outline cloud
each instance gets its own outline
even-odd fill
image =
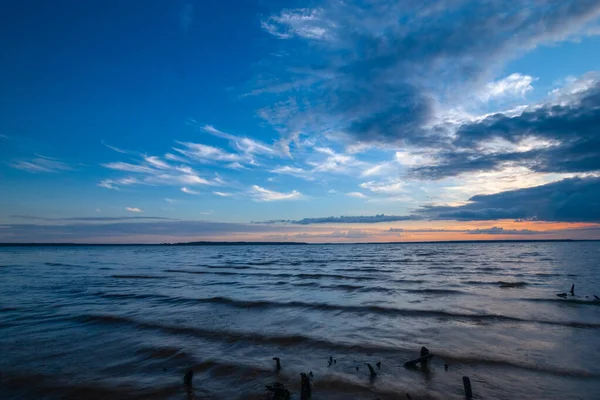
[[[270,34],[280,39],[289,39],[295,36],[308,39],[323,39],[328,35],[327,22],[322,19],[322,10],[316,9],[303,8],[299,9],[287,9],[282,11],[277,15],[273,15],[261,22],[261,27]]]
[[[223,132],[210,125],[204,125],[201,129],[205,132],[220,138],[226,139],[239,151],[243,153],[250,158],[255,155],[277,155],[278,151],[274,147],[248,137],[242,137]]]
[[[504,235],[507,234],[511,235],[515,234],[522,235],[527,235],[542,234],[547,232],[541,231],[535,231],[527,229],[503,229],[505,228],[495,226],[487,229],[482,229],[466,230],[467,233],[472,234],[488,234],[495,235],[500,234]]]
[[[406,191],[404,182],[397,180],[387,180],[389,181],[379,182],[372,181],[361,183],[359,187],[366,189],[374,193],[388,195],[392,195],[405,192]]]
[[[285,166],[278,166],[269,172],[276,174],[289,175],[308,180],[314,180],[313,173],[311,170],[307,170],[299,167]]]
[[[491,83],[486,84],[479,96],[483,101],[488,101],[492,99],[513,96],[524,97],[529,92],[533,90],[532,83],[538,79],[528,75],[522,75],[518,73],[514,73],[505,78],[490,82]]]
[[[180,190],[184,193],[192,195],[199,195],[200,193],[191,189],[190,189],[186,187],[182,187]]]
[[[0,224],[3,241],[18,242],[109,242],[127,242],[154,243],[177,240],[177,238],[192,240],[199,238],[206,240],[212,240],[216,237],[231,238],[232,235],[293,231],[293,227],[201,221],[154,221],[150,222],[134,221],[113,222],[109,221],[99,221],[95,223],[47,224]]]
[[[73,169],[67,164],[63,162],[53,158],[52,158],[39,155],[35,158],[30,160],[24,160],[8,163],[13,168],[25,171],[31,173],[55,173],[63,171],[69,171]]]
[[[283,9],[262,20],[262,29],[281,39],[295,39],[282,42],[292,56],[272,59],[269,77],[261,75],[255,83],[268,103],[258,111],[259,115],[285,136],[301,132],[310,135],[318,135],[333,131],[343,133],[351,144],[375,144],[383,146],[394,144],[439,147],[451,139],[444,130],[434,127],[448,104],[458,105],[471,100],[474,93],[488,92],[487,97],[526,93],[531,83],[526,75],[515,75],[487,84],[503,63],[540,45],[554,43],[585,34],[587,28],[599,17],[600,5],[596,0],[567,0],[559,2],[518,0],[508,3],[499,0],[486,2],[441,0],[428,3],[386,0],[374,2],[325,0],[319,2],[315,8]],[[308,41],[311,45],[299,46],[298,41]]]
[[[215,195],[222,197],[230,197],[234,195],[231,193],[215,191],[211,192]]]
[[[274,220],[259,222],[255,222],[261,224],[294,224],[298,225],[321,224],[337,224],[356,223],[365,224],[386,222],[407,221],[422,219],[423,217],[416,215],[397,216],[381,214],[373,216],[350,216],[311,218],[304,218],[300,220]]]
[[[127,185],[221,185],[223,182],[218,177],[211,180],[200,177],[196,171],[191,166],[183,164],[178,165],[169,163],[157,156],[139,155],[140,159],[137,163],[127,162],[113,162],[100,164],[104,167],[112,170],[129,172],[133,174],[137,174],[137,177],[127,177],[116,179],[104,179],[97,185],[105,188],[118,190],[120,186]],[[174,161],[181,161],[180,157],[167,153],[164,158]]]
[[[539,186],[486,195],[477,195],[470,198],[468,204],[457,206],[425,206],[416,213],[430,219],[469,220],[487,220],[512,219],[570,222],[600,222],[600,178],[596,177],[572,178]]]
[[[204,163],[209,162],[233,162],[241,160],[241,156],[237,154],[227,152],[219,148],[198,143],[182,142],[176,142],[184,147],[184,149],[174,148],[174,150],[193,160]]]
[[[180,27],[183,31],[187,31],[191,25],[193,21],[194,9],[194,4],[192,3],[186,3],[183,8],[180,14]]]
[[[553,233],[557,231],[537,231],[526,229],[506,229],[502,227],[494,226],[495,227],[480,229],[413,229],[391,228],[386,232],[395,233],[465,233],[469,234],[506,235],[529,235]]]
[[[116,152],[123,154],[137,154],[136,152],[125,150],[108,144],[103,141],[101,141],[101,144],[110,149]]]
[[[140,213],[144,212],[140,209],[135,207],[126,207],[125,209],[130,212]]]
[[[597,128],[600,124],[600,74],[589,74],[581,78],[587,82],[585,88],[561,96],[540,106],[527,108],[517,115],[510,116],[503,113],[493,114],[482,120],[462,125],[456,132],[452,150],[439,152],[437,164],[413,168],[413,173],[421,177],[436,179],[463,174],[474,171],[498,170],[508,166],[523,166],[534,172],[547,173],[586,173],[600,171],[600,137],[597,133]],[[504,143],[503,147],[486,149],[494,141],[498,143]]]
[[[364,193],[356,192],[350,192],[345,194],[348,195],[346,196],[362,199],[368,198],[369,197],[363,194]]]
[[[226,168],[240,170],[244,169],[248,169],[248,168],[238,162],[234,162],[229,164],[228,165],[227,163]]]
[[[257,185],[253,185],[250,192],[251,196],[257,201],[274,201],[285,200],[298,199],[302,197],[301,193],[295,190],[287,193],[279,192],[274,191],[263,188]]]
[[[177,201],[177,200],[169,198],[165,198],[165,201],[171,203],[176,203]]]

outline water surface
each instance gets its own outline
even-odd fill
[[[299,372],[314,372],[313,399],[399,399],[409,392],[413,399],[463,399],[461,376],[469,376],[478,399],[600,399],[600,302],[594,302],[593,294],[600,296],[600,242],[566,243],[497,243],[271,246],[0,248],[0,397],[19,399],[187,399],[181,380],[188,367],[194,369],[194,393],[197,399],[262,399],[265,385],[280,380],[299,398]],[[435,356],[428,371],[404,369],[403,362],[416,357],[424,344]],[[383,363],[376,379],[371,381],[365,363]],[[568,292],[573,282],[577,296],[560,299],[555,293]],[[283,368],[278,376],[274,369],[273,356],[281,357]],[[337,362],[329,368],[327,361],[331,355]]]

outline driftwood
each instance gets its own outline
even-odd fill
[[[557,294],[558,297],[565,298],[567,297],[567,293],[561,293]]]
[[[304,373],[301,373],[301,400],[310,400],[312,395],[311,390],[311,385],[309,377]]]
[[[594,295],[594,298],[599,301],[600,301],[600,298],[598,296]]]
[[[433,356],[426,347],[422,347],[421,350],[420,357],[416,359],[408,361],[409,362],[404,363],[404,367],[407,368],[412,368],[416,367],[419,363],[421,363],[423,367],[427,367],[427,363],[429,359]]]
[[[469,400],[473,398],[473,395],[470,380],[468,377],[464,376],[463,375],[462,381],[463,379],[463,383],[465,394],[466,399]]]

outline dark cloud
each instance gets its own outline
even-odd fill
[[[439,164],[417,168],[413,172],[418,176],[437,179],[469,172],[495,170],[509,164],[523,166],[535,172],[550,173],[576,173],[600,171],[600,90],[600,80],[596,80],[594,84],[583,91],[567,98],[556,104],[550,104],[528,111],[516,116],[508,116],[501,113],[495,114],[479,122],[462,125],[457,132],[453,150],[442,152],[439,156]],[[547,146],[526,151],[498,152],[486,154],[479,150],[482,145],[494,139],[501,139],[516,144],[525,139],[533,139],[546,142]]]
[[[235,223],[226,223],[202,221],[162,221],[158,222],[131,222],[52,224],[0,224],[0,242],[68,242],[95,241],[108,239],[117,241],[121,238],[128,239],[142,236],[147,237],[157,236],[157,242],[166,237],[211,237],[239,233],[271,232],[276,231],[281,232],[292,231],[293,227],[279,226],[281,227]]]
[[[572,178],[540,186],[503,192],[495,194],[473,196],[468,204],[456,207],[446,206],[434,206],[424,207],[416,212],[431,219],[464,220],[530,219],[545,221],[580,222],[600,222],[600,178],[594,177],[587,178]]]
[[[335,217],[305,218],[298,220],[275,220],[255,222],[259,224],[293,224],[300,225],[319,224],[352,223],[378,223],[383,222],[406,221],[422,219],[422,217],[417,215],[394,216],[390,215],[379,214],[374,216],[345,216]]]
[[[272,91],[267,86],[258,90],[261,94],[269,93],[278,99],[262,110],[262,116],[280,129],[287,123],[288,132],[335,129],[347,132],[355,141],[385,144],[403,142],[433,147],[444,137],[437,131],[424,128],[435,114],[436,103],[452,89],[458,98],[490,78],[491,72],[504,60],[545,42],[560,40],[580,30],[600,13],[600,3],[596,0],[565,0],[560,2],[548,0],[484,1],[445,0],[428,2],[396,1],[332,1],[323,2],[308,18],[295,18],[293,11],[285,10],[269,20],[269,31],[289,46],[289,57],[277,58],[271,80],[261,76],[261,81],[272,83]],[[310,46],[300,46],[295,38],[311,42]]]

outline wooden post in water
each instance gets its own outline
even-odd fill
[[[280,358],[278,357],[273,357],[273,360],[277,361],[276,362],[276,370],[278,373],[281,369]]]
[[[312,395],[311,392],[311,386],[309,377],[304,373],[301,373],[301,400],[310,400]]]
[[[466,399],[469,400],[473,398],[473,395],[470,380],[467,376],[463,376],[462,381],[463,379],[463,383],[465,394]]]

